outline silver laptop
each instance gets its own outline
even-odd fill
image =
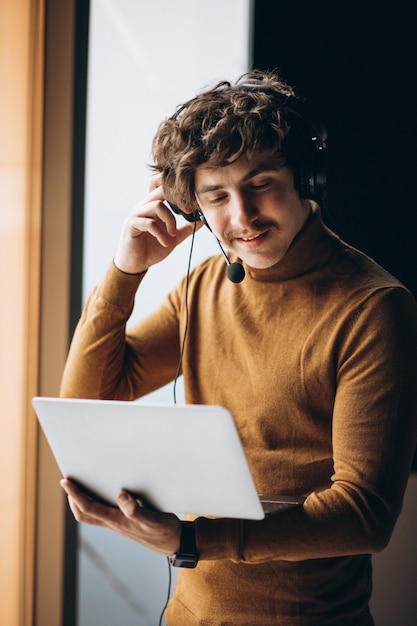
[[[305,498],[286,496],[258,496],[233,418],[229,411],[219,406],[153,404],[137,402],[36,397],[33,401],[33,407],[62,475],[71,479],[93,498],[114,506],[118,493],[123,489],[142,499],[150,506],[160,511],[249,519],[263,519],[265,515],[301,505]]]

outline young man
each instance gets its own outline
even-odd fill
[[[187,548],[197,564],[193,569],[181,569],[166,615],[168,626],[219,624],[258,626],[274,625],[367,626],[374,624],[367,605],[371,594],[371,554],[386,546],[399,513],[416,443],[417,311],[415,301],[406,288],[365,255],[346,244],[324,226],[316,202],[324,188],[324,136],[300,109],[292,90],[272,74],[254,72],[232,85],[225,82],[196,96],[162,124],[154,140],[154,175],[147,195],[124,224],[117,253],[102,283],[91,294],[73,339],[62,383],[62,396],[133,400],[175,379],[188,316],[186,340],[181,362],[187,403],[225,405],[234,416],[259,493],[301,494],[307,497],[302,507],[258,521],[188,517],[183,523],[174,515],[145,510],[128,494],[120,494],[119,509],[110,509],[85,497],[66,479],[62,483],[77,521],[106,526],[169,557]],[[227,278],[223,256],[208,259],[190,273],[187,299],[184,281],[155,313],[126,331],[138,287],[151,266],[165,258],[195,228],[192,223],[178,226],[165,200],[181,207],[190,218],[203,220],[227,251],[230,261],[241,264],[246,274],[238,285]]]

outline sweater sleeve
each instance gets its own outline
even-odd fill
[[[338,349],[337,386],[332,422],[334,472],[328,488],[309,494],[303,506],[259,521],[252,521],[198,518],[196,522],[197,547],[201,558],[210,560],[223,558],[250,563],[259,563],[277,559],[292,561],[378,552],[387,545],[401,508],[417,439],[417,387],[415,379],[417,368],[417,317],[415,301],[405,289],[381,289],[355,310]]]
[[[133,310],[136,292],[145,274],[131,275],[121,272],[112,263],[103,280],[92,292],[87,300],[73,337],[62,377],[60,393],[63,397],[134,400],[168,383],[175,375],[179,357],[178,324],[178,316],[171,298],[154,313],[127,330],[127,324]]]

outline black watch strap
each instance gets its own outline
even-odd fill
[[[198,557],[196,545],[195,528],[194,522],[182,521],[181,524],[180,546],[178,551],[170,558],[171,565],[178,567],[193,568],[197,565]]]

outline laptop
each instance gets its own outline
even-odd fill
[[[123,488],[155,509],[180,515],[187,513],[199,515],[261,520],[268,514],[286,510],[303,503],[304,497],[258,496],[231,412],[222,407],[202,405],[154,404],[138,401],[89,400],[43,397],[35,397],[32,402],[37,417],[62,475],[71,479],[91,497],[112,506],[116,506],[116,497]]]

